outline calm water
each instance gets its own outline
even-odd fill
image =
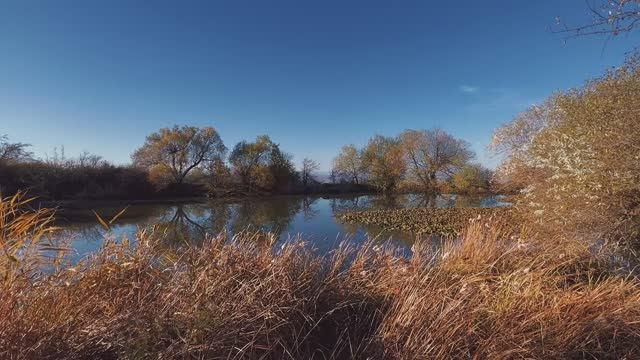
[[[184,241],[197,244],[207,232],[213,234],[225,231],[233,234],[245,230],[274,232],[282,242],[297,235],[302,236],[320,252],[329,251],[345,238],[359,243],[370,237],[389,239],[408,246],[417,239],[414,234],[403,232],[385,232],[375,227],[340,223],[335,217],[337,213],[354,210],[402,208],[413,207],[490,207],[504,205],[500,197],[476,198],[452,195],[431,196],[407,194],[390,197],[377,195],[337,197],[291,196],[230,201],[213,201],[206,203],[192,203],[164,205],[137,205],[129,207],[124,216],[117,220],[112,229],[112,235],[118,239],[127,238],[134,241],[137,229],[159,224],[169,235],[166,240],[178,244]],[[94,210],[106,218],[116,213],[127,204],[121,206],[81,210],[64,213],[64,236],[71,239],[74,251],[72,258],[76,260],[100,248],[105,238],[105,232],[90,211]]]

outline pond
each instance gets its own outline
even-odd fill
[[[452,207],[489,207],[505,205],[500,196],[476,197],[449,195],[432,196],[412,194],[389,196],[373,195],[328,197],[310,196],[284,196],[235,200],[217,200],[201,203],[187,203],[155,205],[136,205],[128,207],[124,215],[115,222],[109,235],[99,224],[93,211],[107,219],[120,211],[126,204],[63,211],[60,215],[63,229],[60,236],[68,239],[73,250],[72,259],[77,260],[99,249],[107,235],[120,239],[126,238],[135,243],[135,233],[140,229],[158,224],[167,235],[166,242],[178,244],[185,242],[196,244],[207,234],[216,234],[225,231],[232,234],[242,231],[263,231],[275,233],[281,241],[300,235],[318,251],[322,253],[329,251],[346,239],[359,243],[370,237],[395,241],[400,245],[409,247],[417,238],[414,234],[403,232],[386,232],[373,226],[365,226],[340,222],[335,215],[345,211],[419,207],[447,208]]]

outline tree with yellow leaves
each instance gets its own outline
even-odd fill
[[[132,158],[135,165],[148,169],[152,177],[158,182],[171,182],[177,184],[182,184],[191,171],[207,163],[223,158],[226,149],[217,131],[211,127],[200,128],[189,126],[175,126],[171,128],[163,128],[148,136],[143,146],[134,152]]]

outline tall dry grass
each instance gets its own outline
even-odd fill
[[[32,206],[34,198],[28,198],[24,192],[18,192],[12,196],[4,198],[0,195],[0,279],[5,285],[11,283],[21,275],[31,275],[43,266],[43,263],[51,264],[60,259],[59,255],[65,249],[53,243],[49,235],[58,229],[53,225],[55,212],[51,209],[36,208]]]
[[[0,358],[15,359],[106,359],[173,358],[240,359],[292,359],[553,358],[638,358],[640,354],[640,283],[631,275],[614,271],[595,252],[576,243],[536,237],[525,232],[516,234],[497,219],[478,219],[465,233],[435,253],[430,246],[415,246],[412,258],[403,258],[394,246],[370,242],[359,248],[345,243],[327,257],[319,257],[300,239],[280,246],[270,235],[241,234],[231,239],[223,235],[209,238],[202,246],[168,250],[161,245],[161,236],[151,230],[140,231],[136,247],[108,241],[103,250],[80,264],[6,285],[0,296]]]

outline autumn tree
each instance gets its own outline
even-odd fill
[[[164,128],[148,136],[143,146],[134,152],[132,158],[135,165],[149,170],[151,175],[159,181],[164,181],[182,184],[191,171],[210,162],[224,157],[226,149],[217,131],[211,127],[200,128],[188,126],[175,126],[171,128]]]
[[[359,184],[362,182],[364,174],[364,170],[361,151],[358,150],[355,145],[344,145],[337,156],[333,161],[332,173],[338,178],[344,179],[354,184]]]
[[[208,179],[208,183],[211,189],[215,189],[224,187],[229,185],[231,177],[231,170],[227,165],[221,157],[210,162],[208,171],[209,175]]]
[[[318,162],[314,160],[308,158],[304,158],[301,165],[301,180],[304,186],[307,186],[309,182],[313,180],[313,173],[321,168]]]
[[[15,162],[23,161],[31,159],[33,154],[26,149],[31,145],[27,144],[18,142],[14,143],[9,142],[8,136],[4,135],[0,135],[0,163],[4,163]]]
[[[406,165],[400,141],[395,138],[377,135],[370,139],[363,152],[362,157],[363,165],[366,170],[368,177],[370,183],[385,192],[393,191],[403,177],[406,171]]]
[[[406,130],[400,135],[400,139],[410,175],[421,184],[425,190],[434,190],[437,186],[437,179],[441,176],[451,176],[458,170],[465,166],[475,156],[474,152],[470,149],[470,144],[463,140],[456,138],[439,128],[427,130]]]
[[[492,177],[492,171],[479,164],[467,164],[454,174],[451,179],[451,184],[457,193],[479,193],[488,191]]]
[[[266,135],[262,135],[257,137],[254,142],[241,141],[234,148],[230,155],[229,160],[233,170],[242,184],[270,189],[283,188],[291,184],[295,179],[295,167],[291,160],[291,156],[281,150],[279,145],[275,143]]]
[[[229,161],[234,172],[243,184],[248,185],[252,183],[252,179],[256,177],[256,173],[261,166],[266,164],[272,145],[271,139],[265,135],[258,136],[254,142],[242,141],[236,144],[229,157]]]
[[[271,175],[272,179],[271,187],[280,190],[288,190],[297,180],[295,166],[292,160],[293,156],[292,155],[281,150],[279,144],[272,143],[270,149],[268,161],[268,169]]]

